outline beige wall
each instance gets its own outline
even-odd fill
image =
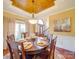
[[[29,31],[30,33],[34,33],[35,31],[35,25],[34,24],[30,24],[29,22]]]
[[[69,35],[74,36],[75,34],[75,9],[71,9],[66,11],[53,15],[49,16],[49,28],[50,26],[49,32],[54,34],[61,35]],[[71,25],[71,32],[54,32],[54,20],[55,20],[59,18],[63,19],[67,17],[70,17]]]
[[[9,27],[9,22],[8,24],[9,20],[6,20],[8,18],[3,17],[5,18],[2,19],[5,19],[5,20],[3,20],[3,39],[4,39],[3,42],[3,47],[5,50],[7,45],[6,44],[7,35],[9,31],[8,29]]]

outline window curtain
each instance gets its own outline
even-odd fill
[[[6,17],[8,16],[3,16],[3,40],[4,38],[3,43],[3,48],[6,49],[7,47],[7,42],[6,44],[7,36],[7,35],[12,34],[14,34],[15,30],[14,32],[15,26],[15,22],[14,18]]]

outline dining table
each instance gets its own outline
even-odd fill
[[[37,37],[30,37],[22,38],[18,41],[16,42],[20,44],[21,43],[23,43],[24,50],[27,54],[31,54],[32,55],[41,53],[42,51],[46,49],[49,45],[50,44],[48,39],[46,38],[48,37],[41,37],[35,36]],[[19,48],[20,50],[20,45],[18,46]]]

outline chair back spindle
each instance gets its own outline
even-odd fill
[[[29,36],[29,33],[28,32],[24,32],[23,34],[22,32],[23,37],[25,38]]]

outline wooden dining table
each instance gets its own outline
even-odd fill
[[[27,49],[28,48],[24,47],[24,51],[28,54],[32,54],[30,55],[35,54],[39,54],[40,53],[48,47],[50,43],[49,44],[49,40],[45,37],[40,37],[32,38],[28,39],[27,37],[25,38],[23,38],[17,42],[20,44],[20,43],[26,43],[30,42],[32,45],[31,47]],[[44,42],[46,44],[40,45],[36,44],[39,42]],[[26,45],[27,44],[25,44],[25,45]],[[23,46],[24,46],[24,45],[23,44]]]

